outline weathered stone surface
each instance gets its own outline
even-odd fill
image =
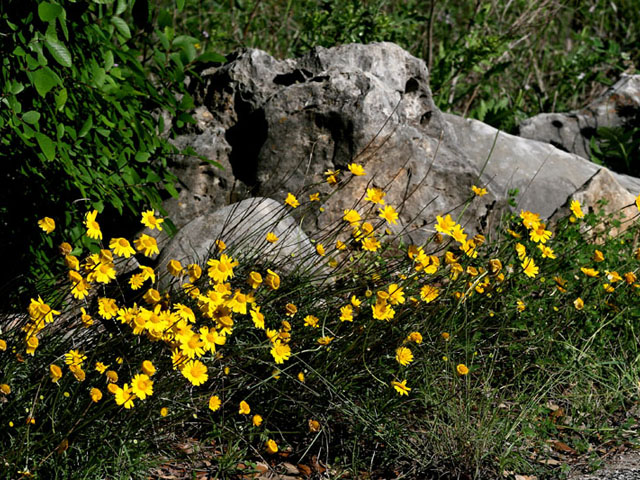
[[[167,263],[173,259],[180,261],[183,266],[192,263],[205,264],[215,249],[215,241],[219,239],[223,240],[234,259],[242,260],[243,264],[270,265],[277,265],[279,273],[290,273],[300,269],[307,270],[315,267],[318,257],[312,244],[293,218],[287,214],[282,204],[267,198],[251,198],[219,209],[211,213],[199,216],[184,226],[163,248],[159,257],[157,271],[162,274],[161,287],[166,288],[171,282],[171,278],[167,273]],[[267,232],[273,232],[280,240],[274,244],[268,243],[265,239]]]
[[[635,204],[635,196],[622,187],[612,172],[606,168],[602,168],[587,182],[580,189],[570,196],[566,204],[555,212],[552,218],[561,218],[570,214],[568,206],[571,200],[579,201],[584,212],[593,211],[598,212],[602,209],[605,215],[614,214],[621,223],[619,229],[607,223],[598,226],[588,233],[592,235],[602,233],[604,229],[607,234],[614,236],[626,230],[637,216],[638,210]],[[606,202],[601,208],[599,202]]]
[[[386,189],[386,201],[397,208],[401,215],[396,230],[418,244],[432,234],[436,214],[465,212],[462,221],[469,231],[489,231],[506,203],[509,189],[519,189],[518,206],[549,216],[560,207],[599,170],[599,166],[545,143],[500,132],[489,161],[485,164],[498,131],[483,123],[441,113],[432,100],[425,63],[390,42],[366,45],[352,44],[329,49],[317,48],[297,59],[277,60],[260,50],[243,50],[234,55],[227,64],[201,72],[205,81],[194,94],[199,105],[196,131],[177,140],[226,166],[224,172],[187,158],[177,174],[186,178],[180,200],[170,205],[173,214],[187,217],[174,219],[179,225],[223,204],[252,196],[264,196],[282,202],[288,192],[299,193],[309,183],[322,194],[325,214],[299,216],[305,230],[311,234],[330,225],[362,199],[364,188],[371,184]],[[340,169],[350,176],[345,167],[353,161],[363,164],[368,176],[352,178],[336,195],[324,181],[323,171]],[[475,200],[464,210],[472,184],[487,186],[490,195]],[[634,195],[640,192],[640,180],[613,174],[617,181]]]
[[[229,160],[235,178],[247,186],[252,194],[283,200],[288,192],[297,192],[305,185],[322,181],[322,173],[328,169],[346,171],[347,164],[356,161],[363,164],[368,174],[367,178],[355,179],[337,195],[331,196],[326,202],[326,216],[305,219],[305,229],[316,229],[325,227],[340,217],[344,209],[353,207],[362,196],[362,189],[373,177],[373,184],[387,189],[386,201],[400,209],[400,228],[415,241],[422,241],[430,234],[435,215],[460,208],[470,196],[470,185],[484,183],[478,171],[452,143],[442,141],[445,125],[442,115],[433,102],[428,85],[428,74],[425,64],[394,44],[381,43],[368,45],[347,45],[330,49],[318,48],[300,59],[279,61],[258,50],[241,51],[229,64],[202,73],[206,83],[199,98],[225,130],[225,139],[231,148]],[[479,219],[486,215],[487,207],[494,199],[491,193],[480,202],[475,202],[466,211],[465,219],[471,230],[478,228]],[[317,187],[321,193],[330,194],[330,187],[323,183]]]
[[[610,127],[623,126],[640,111],[640,75],[623,75],[619,81],[614,85],[602,96],[580,110],[567,113],[552,113],[540,114],[524,121],[519,127],[519,134],[523,137],[542,141],[553,145],[562,150],[577,154],[584,158],[590,159],[590,141],[598,127]]]
[[[614,173],[576,155],[567,153],[548,144],[507,134],[476,120],[464,119],[455,115],[444,114],[445,118],[451,128],[447,138],[461,149],[470,161],[480,169],[484,168],[484,173],[497,196],[505,198],[509,189],[517,188],[520,192],[516,198],[519,208],[539,213],[546,218],[550,216],[567,201],[567,198],[580,189],[601,169],[609,173],[597,178],[611,179],[602,190],[602,194],[617,198],[628,198],[633,196],[627,189],[636,193],[640,191],[640,179]],[[599,187],[604,185],[598,180]]]

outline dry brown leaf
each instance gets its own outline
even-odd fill
[[[516,479],[514,480],[537,480],[537,477],[533,475],[522,475],[516,474],[514,478]]]
[[[554,450],[562,452],[569,453],[574,455],[578,452],[565,443],[561,441],[557,440],[549,440],[548,443],[550,443],[552,446]]]
[[[542,460],[538,460],[538,462],[545,465],[549,465],[553,466],[560,465],[563,463],[555,459],[540,459]]]
[[[308,466],[303,464],[299,464],[297,465],[299,472],[306,476],[310,476],[312,473],[312,469]]]

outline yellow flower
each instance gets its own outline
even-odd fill
[[[600,273],[596,270],[592,268],[582,267],[581,270],[584,274],[590,277],[597,277],[599,274]]]
[[[524,274],[531,278],[533,278],[539,273],[539,269],[535,264],[533,258],[525,258],[521,265],[523,269]]]
[[[392,206],[388,205],[378,209],[379,213],[379,217],[384,219],[390,224],[397,224],[397,220],[399,215]]]
[[[0,351],[6,351],[7,347],[7,344],[5,340],[1,339],[0,340]]]
[[[536,229],[540,223],[540,219],[539,214],[535,214],[529,211],[525,211],[521,210],[520,216],[522,220],[523,225],[528,229]]]
[[[335,246],[337,250],[343,250],[347,248],[346,244],[343,242],[339,240],[337,240]]]
[[[139,273],[132,275],[129,280],[130,288],[133,290],[137,290],[141,288],[145,280],[144,275],[140,273]]]
[[[405,347],[400,347],[396,350],[396,354],[395,358],[397,362],[404,366],[405,366],[413,362],[414,357],[410,349]]]
[[[272,348],[270,352],[275,360],[276,364],[281,364],[285,361],[289,359],[291,355],[291,349],[288,344],[282,343],[277,339],[273,344]]]
[[[451,235],[452,230],[456,224],[455,222],[449,214],[447,214],[446,217],[437,216],[436,218],[437,222],[435,226],[436,231],[447,235]]]
[[[2,393],[6,395],[9,395],[11,392],[11,387],[7,384],[0,384],[0,393]]]
[[[519,260],[523,261],[524,260],[526,259],[526,247],[520,243],[516,243],[515,247]]]
[[[121,238],[112,238],[109,244],[109,248],[112,249],[115,254],[122,257],[129,258],[130,256],[135,254],[135,250],[131,246],[128,240],[124,238],[120,237]]]
[[[379,241],[374,237],[367,237],[362,240],[362,249],[366,251],[370,251],[373,252],[377,251],[380,247],[381,245]]]
[[[104,374],[105,372],[109,367],[108,365],[105,365],[101,362],[96,362],[95,365],[95,370],[99,372],[100,374]]]
[[[239,414],[247,415],[250,414],[251,409],[250,408],[249,404],[245,401],[244,400],[240,402],[239,407]]]
[[[581,208],[580,202],[576,200],[572,200],[570,205],[570,209],[575,217],[575,218],[579,219],[584,217],[584,214]]]
[[[112,370],[108,370],[105,374],[108,383],[116,383],[118,380],[118,373]]]
[[[539,223],[536,228],[532,228],[530,231],[530,239],[535,242],[544,243],[551,237],[552,233],[551,231],[545,230],[545,223]]]
[[[52,363],[49,367],[51,380],[53,383],[57,383],[62,376],[62,369],[58,366]]]
[[[143,276],[144,280],[150,279],[152,283],[155,282],[155,274],[153,268],[146,266],[141,265],[140,267],[141,271],[141,275]]]
[[[363,167],[359,164],[355,163],[352,163],[347,166],[350,172],[355,176],[361,176],[365,175],[365,172]]]
[[[217,246],[218,251],[224,251],[227,247],[224,241],[220,239],[217,239],[215,242],[216,248]]]
[[[291,193],[288,193],[284,203],[292,207],[293,208],[297,208],[300,204],[296,197]]]
[[[467,236],[464,232],[464,228],[460,225],[456,223],[451,230],[450,234],[454,239],[456,241],[461,244],[465,244],[467,241]]]
[[[521,312],[525,310],[526,306],[524,302],[520,300],[517,300],[517,309],[520,313]]]
[[[305,383],[305,376],[303,372],[299,372],[297,376],[298,380],[302,383]]]
[[[126,382],[122,388],[116,386],[115,393],[115,400],[118,405],[124,405],[125,409],[131,409],[134,405],[135,395]]]
[[[55,229],[55,222],[52,218],[48,217],[45,217],[37,221],[40,228],[48,234],[52,233]]]
[[[340,171],[340,170],[335,171],[331,170],[327,170],[324,174],[326,177],[326,182],[330,185],[332,186],[337,184],[337,176],[339,175]]]
[[[448,341],[450,338],[450,334],[447,332],[442,332],[441,335],[444,341]]]
[[[278,241],[280,239],[272,232],[268,232],[266,235],[266,241],[270,243],[274,243]]]
[[[207,367],[203,363],[198,360],[192,360],[185,363],[181,365],[181,372],[193,385],[198,386],[202,384],[207,381],[208,377],[207,371]]]
[[[309,194],[309,199],[311,202],[316,201],[320,201],[320,193]]]
[[[165,219],[157,219],[154,215],[154,210],[150,210],[142,212],[142,216],[141,223],[152,230],[157,228],[160,231],[162,231],[161,223],[163,223]]]
[[[579,296],[573,303],[576,310],[582,310],[584,307],[584,302]]]
[[[397,391],[400,396],[404,395],[408,395],[411,390],[411,388],[406,385],[406,379],[399,382],[395,380],[391,382],[391,386]]]
[[[64,256],[69,255],[72,251],[72,245],[67,242],[62,242],[59,246],[59,250],[60,254]]]
[[[347,321],[352,322],[353,320],[353,308],[350,304],[345,306],[341,307],[340,312],[341,312],[340,321],[342,322]]]
[[[47,304],[46,304],[39,295],[37,300],[31,298],[29,308],[28,306],[28,311],[31,319],[36,322],[43,320],[47,323],[50,323],[54,321],[53,315],[60,315],[61,311],[54,310]]]
[[[102,398],[102,392],[97,388],[92,388],[90,391],[90,396],[93,402],[98,403]]]
[[[320,243],[319,242],[316,246],[316,250],[317,252],[320,256],[324,256],[326,252],[324,246]]]
[[[278,452],[278,447],[277,443],[274,440],[270,439],[264,444],[266,449],[269,454],[274,454]]]
[[[74,270],[78,270],[79,268],[79,262],[77,258],[73,255],[67,254],[69,255],[66,255],[64,260],[66,265],[67,265],[67,268]]]
[[[147,291],[143,296],[143,298],[148,304],[153,305],[158,304],[161,300],[161,296],[159,291],[153,288],[151,288],[147,290]]]
[[[71,350],[64,354],[65,360],[66,365],[72,365],[81,366],[83,362],[87,358],[84,354],[77,350]]]
[[[160,414],[162,417],[166,417],[168,415],[169,411],[167,407],[162,407],[160,410]]]
[[[151,396],[153,393],[153,381],[145,374],[138,374],[133,377],[131,387],[133,392],[137,398],[144,400],[147,396]]]
[[[318,339],[317,338],[317,343],[325,346],[330,344],[334,339],[334,337],[325,336]]]
[[[85,226],[87,230],[87,236],[90,238],[100,240],[102,239],[102,233],[100,229],[100,226],[96,220],[97,215],[98,211],[94,209],[94,210],[86,214],[85,221]]]
[[[415,342],[417,344],[421,344],[423,340],[422,336],[419,332],[415,331],[409,334],[407,338],[407,341]]]
[[[267,269],[267,275],[265,279],[265,284],[271,288],[271,289],[276,290],[280,287],[280,279],[279,275],[271,270]]]
[[[154,254],[158,254],[159,252],[158,246],[155,238],[145,234],[143,234],[133,242],[137,250],[142,253],[146,256],[150,257]]]
[[[439,289],[435,287],[428,285],[424,285],[421,289],[420,294],[421,298],[424,302],[429,303],[436,299],[439,295]]]
[[[262,416],[255,414],[252,418],[252,422],[255,427],[259,427],[263,423],[263,419]]]
[[[318,324],[319,320],[318,318],[312,315],[307,315],[304,319],[304,325],[307,326],[315,328],[319,328]]]
[[[233,268],[238,266],[238,262],[232,259],[232,257],[222,254],[219,260],[217,259],[211,259],[206,263],[209,267],[208,271],[208,275],[215,283],[223,283],[233,276]]]
[[[88,294],[89,284],[78,272],[74,270],[69,270],[68,274],[72,287],[71,292],[73,297],[77,299],[81,299],[85,298]],[[115,269],[113,272],[113,278],[115,278]]]
[[[458,375],[463,376],[468,374],[469,372],[469,370],[467,366],[463,364],[458,364],[456,368]]]
[[[593,260],[596,262],[600,262],[604,261],[604,257],[603,253],[599,250],[596,249],[593,256]]]
[[[197,264],[189,264],[187,267],[187,274],[188,272],[190,282],[194,282],[200,278],[202,273],[202,268]]]
[[[312,419],[309,419],[308,423],[309,431],[313,433],[314,433],[319,431],[321,427],[320,423],[316,420]]]
[[[368,201],[372,203],[377,204],[384,205],[385,201],[384,200],[386,193],[382,190],[378,188],[372,187],[374,188],[367,188],[366,193],[365,201]]]
[[[542,244],[538,244],[538,248],[540,249],[542,253],[542,257],[545,258],[555,259],[556,257],[554,251],[549,247],[547,247]]]
[[[353,225],[357,224],[361,219],[360,215],[359,214],[356,210],[350,209],[346,209],[348,210],[344,210],[343,220]]]
[[[487,194],[488,193],[486,188],[480,188],[473,184],[471,188],[472,190],[476,196],[481,197]]]
[[[183,272],[183,267],[180,262],[174,259],[172,259],[168,262],[167,267],[167,269],[170,274],[175,277],[176,277],[180,276]]]
[[[221,402],[220,398],[216,395],[212,395],[209,400],[208,404],[208,408],[214,412],[221,408]]]

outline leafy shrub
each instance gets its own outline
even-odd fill
[[[54,252],[50,240],[34,229],[35,222],[43,213],[49,216],[74,239],[82,239],[82,230],[73,227],[89,208],[124,215],[124,224],[132,225],[132,215],[148,204],[160,210],[163,196],[176,194],[173,184],[176,179],[167,170],[167,162],[173,155],[193,153],[177,151],[162,134],[193,121],[189,113],[194,103],[184,87],[185,75],[191,72],[196,62],[223,59],[210,53],[196,54],[195,39],[177,35],[167,22],[152,23],[147,1],[105,0],[88,2],[29,0],[13,0],[0,3],[0,27],[3,55],[0,75],[2,86],[0,177],[0,221],[3,231],[1,249],[8,254],[3,268],[12,282],[2,302],[5,307],[24,298],[25,280],[52,279],[55,271],[46,259]],[[171,125],[165,125],[162,111],[174,120]]]

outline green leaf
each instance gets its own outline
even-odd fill
[[[113,67],[114,63],[114,56],[112,51],[108,50],[105,55],[104,58],[104,68],[107,72],[108,71]]]
[[[32,81],[35,87],[39,94],[43,97],[55,86],[60,85],[60,80],[58,76],[48,67],[44,67],[37,70],[32,73]]]
[[[111,22],[115,27],[118,32],[126,39],[131,39],[131,33],[128,25],[122,18],[118,17],[112,17]]]
[[[39,112],[32,110],[31,111],[25,112],[22,117],[22,120],[27,123],[34,125],[37,124],[41,116]]]
[[[49,36],[47,36],[45,40],[45,45],[52,56],[59,64],[65,67],[72,67],[72,62],[71,55],[65,45],[58,40]]]
[[[226,63],[226,58],[222,55],[218,53],[210,52],[205,52],[197,57],[194,62],[207,63]]]
[[[185,0],[176,0],[176,5],[179,12],[181,12],[184,8],[185,4]]]
[[[179,194],[172,183],[165,183],[164,186],[168,193],[174,198],[178,198]]]
[[[150,157],[150,156],[149,152],[138,152],[135,156],[135,160],[138,162],[143,163],[147,162]]]
[[[58,110],[62,110],[67,100],[68,96],[66,88],[62,88],[55,96],[55,103],[56,107]]]
[[[82,126],[79,132],[78,133],[78,137],[81,138],[85,136],[93,126],[93,120],[91,116],[89,116],[85,121]]]
[[[127,6],[127,0],[118,0],[117,7],[116,5],[116,10],[115,14],[118,15],[120,15],[126,10]]]
[[[38,5],[38,14],[40,18],[43,22],[48,22],[55,19],[62,13],[63,9],[60,5],[45,2]]]
[[[49,137],[44,134],[37,132],[35,135],[37,142],[45,156],[49,161],[53,160],[55,156],[55,145],[53,141]]]

